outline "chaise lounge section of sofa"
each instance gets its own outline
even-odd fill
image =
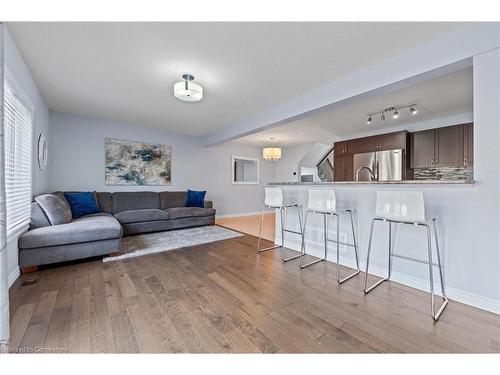
[[[19,263],[23,273],[35,271],[37,266],[105,255],[119,252],[121,235],[130,235],[208,225],[213,225],[215,221],[215,212],[210,201],[205,201],[205,207],[186,207],[186,198],[187,192],[166,192],[96,192],[95,196],[100,213],[93,214],[74,219],[64,224],[52,225],[37,202],[32,204],[32,225],[29,231],[19,238]],[[67,203],[62,192],[53,193],[62,199]]]

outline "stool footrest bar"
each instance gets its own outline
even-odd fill
[[[344,279],[337,280],[338,284],[341,284],[350,279],[354,277],[360,273],[360,270],[356,270],[356,271],[349,275],[343,278]]]
[[[268,248],[258,249],[258,251],[259,253],[271,250],[282,247],[279,245],[274,245],[276,246],[266,247]]]
[[[380,280],[379,281],[370,287],[364,290],[364,293],[367,294],[378,286],[384,282],[389,280],[389,278],[385,278]]]
[[[286,258],[282,258],[283,263],[284,263],[291,260],[296,259],[302,256],[303,255],[300,254]]]
[[[326,260],[326,258],[319,258],[321,259],[317,259],[308,263],[301,265],[300,266],[301,269],[305,268],[312,265]]]
[[[283,229],[284,232],[293,233],[298,235],[302,235],[302,234],[301,232],[285,229]]]
[[[448,298],[445,297],[443,302],[441,306],[437,312],[438,313],[435,313],[433,317],[434,321],[437,321],[447,305],[449,301]]]

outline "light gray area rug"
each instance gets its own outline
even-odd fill
[[[132,258],[150,254],[164,252],[181,248],[244,236],[243,234],[224,228],[217,226],[205,226],[200,227],[160,232],[124,237],[121,242],[121,247],[120,251],[121,255],[117,256],[103,258],[103,262],[107,262]]]

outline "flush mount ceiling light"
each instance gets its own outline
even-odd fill
[[[271,137],[270,139],[273,147],[269,147],[263,148],[263,159],[266,160],[276,161],[280,159],[281,157],[281,148],[277,147],[274,146],[275,137]]]
[[[400,114],[399,115],[399,110],[409,108],[409,113],[412,115],[416,115],[418,112],[416,108],[416,104],[408,104],[410,105],[392,106],[387,108],[383,110],[378,112],[374,112],[367,114],[367,118],[366,125],[371,125],[372,123],[372,117],[379,115],[380,115],[381,122],[386,120],[386,113],[392,113],[392,118],[394,119],[398,119]]]
[[[203,99],[203,90],[202,86],[192,82],[194,80],[194,76],[190,74],[185,74],[181,77],[185,80],[181,81],[174,84],[174,96],[180,100],[184,101],[193,102],[199,101]]]

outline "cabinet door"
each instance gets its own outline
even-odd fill
[[[383,150],[406,149],[407,145],[406,139],[407,139],[407,131],[402,131],[398,132],[382,135],[378,137],[378,141],[377,143],[379,146],[378,150]]]
[[[353,174],[353,155],[344,155],[335,157],[334,162],[334,181],[354,181]]]
[[[464,151],[463,147],[464,143],[464,127],[460,125],[456,126],[446,127],[436,129],[435,142],[435,161],[434,165],[437,167],[457,167],[463,165],[464,156]]]
[[[353,155],[349,155],[344,158],[346,159],[344,163],[345,167],[345,181],[354,181],[353,161],[354,158]]]
[[[466,166],[472,166],[473,164],[473,153],[474,155],[473,146],[473,125],[472,123],[470,124],[465,124],[464,127],[464,154],[463,165]]]
[[[410,168],[414,169],[423,168],[429,168],[434,166],[434,146],[435,130],[427,130],[416,132],[411,134],[410,161]]]
[[[358,140],[351,140],[347,142],[347,153],[348,155],[352,155],[358,153]]]
[[[335,156],[334,159],[334,181],[345,181],[345,163],[346,157],[344,156]]]
[[[334,154],[337,155],[345,155],[347,152],[347,141],[343,141],[339,142],[335,142],[334,145]]]
[[[376,146],[375,139],[378,137],[367,137],[359,139],[358,138],[357,145],[357,153],[363,153],[372,152],[376,151]]]

